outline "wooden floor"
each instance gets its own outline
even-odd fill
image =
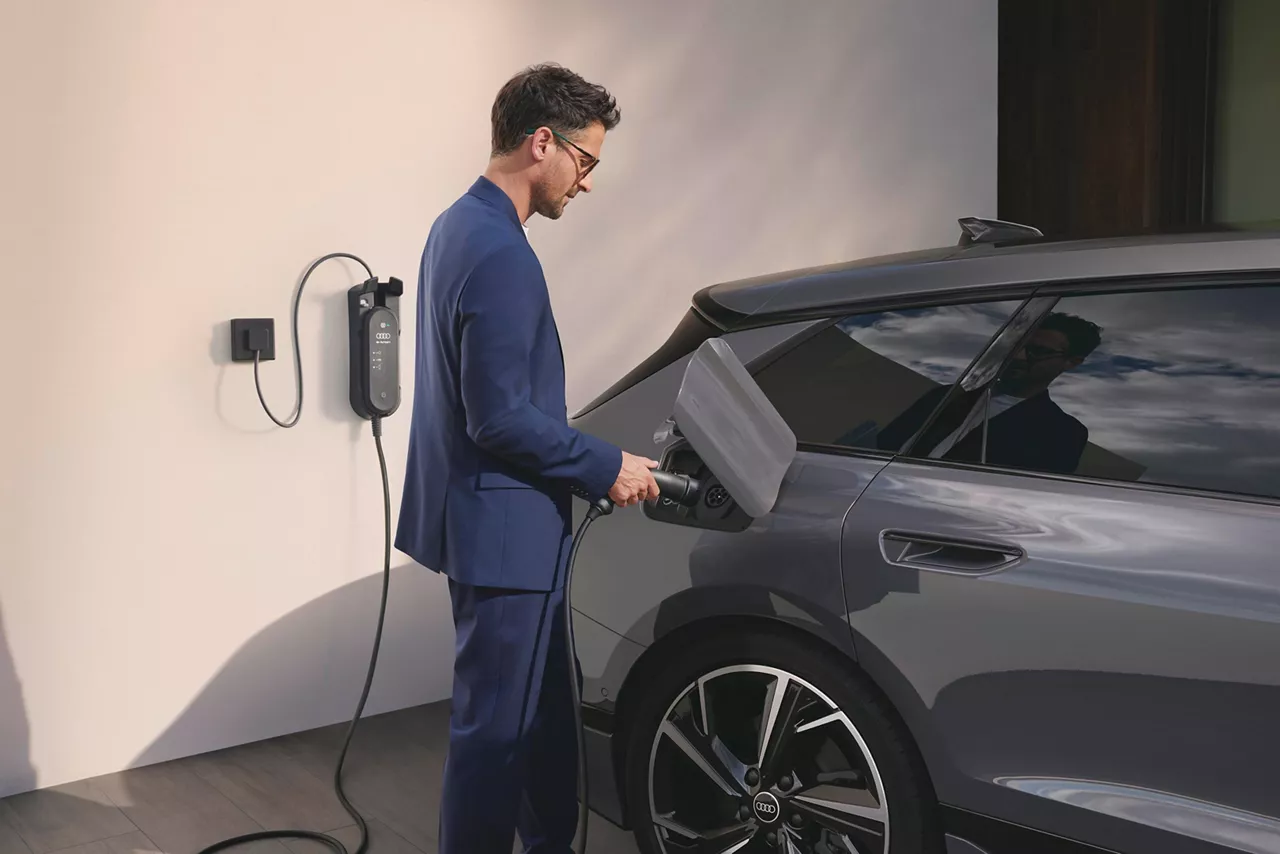
[[[332,791],[333,766],[347,727],[338,725],[0,799],[0,854],[192,854],[221,839],[264,829],[299,828],[331,833],[354,852],[359,833]],[[448,706],[444,702],[367,718],[360,723],[347,759],[343,786],[350,800],[368,821],[373,854],[436,854],[439,794],[447,744]],[[636,849],[630,835],[594,815],[589,834],[590,854],[634,854]],[[303,840],[265,840],[228,850],[256,854],[328,854],[322,843]]]

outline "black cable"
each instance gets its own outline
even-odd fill
[[[239,845],[266,839],[309,839],[325,845],[336,854],[364,854],[369,847],[369,827],[360,813],[352,804],[342,786],[342,769],[347,760],[347,753],[365,707],[378,665],[378,653],[383,643],[383,626],[387,620],[387,595],[392,577],[392,494],[387,474],[387,456],[383,451],[383,421],[376,415],[372,421],[374,443],[378,448],[378,466],[383,478],[383,597],[378,607],[378,626],[374,631],[374,647],[369,657],[369,670],[365,674],[365,687],[349,724],[333,772],[333,790],[342,806],[360,829],[360,842],[355,851],[349,851],[340,841],[329,835],[307,830],[267,830],[223,840],[201,850],[199,854],[210,854]],[[262,395],[262,386],[257,387],[257,397],[271,420],[283,428],[292,428],[302,414],[302,361],[298,345],[298,304],[311,273],[323,262],[336,257],[347,257],[364,267],[371,279],[374,275],[365,262],[346,252],[334,252],[315,260],[303,275],[293,299],[293,359],[297,369],[298,395],[297,409],[288,423],[275,418]],[[257,351],[253,355],[253,383],[257,384]]]
[[[572,594],[573,569],[579,546],[590,524],[601,516],[612,512],[614,505],[609,499],[603,498],[592,504],[573,538],[567,563],[563,608],[564,612],[566,642],[576,733],[578,741],[578,787],[579,815],[572,850],[576,854],[585,854],[590,809],[588,805],[588,778],[585,735],[582,719],[582,684],[578,677],[578,667],[573,629]]]
[[[336,854],[364,854],[368,847],[368,828],[365,820],[350,802],[343,789],[341,775],[349,748],[369,695],[377,663],[384,625],[390,578],[391,539],[391,503],[387,467],[382,441],[381,419],[375,416],[372,420],[372,430],[377,450],[382,481],[384,505],[384,560],[382,593],[373,647],[363,688],[355,713],[349,724],[346,736],[334,770],[333,785],[335,793],[345,809],[360,828],[360,842],[354,852],[349,852],[339,840],[325,833],[302,830],[278,830],[262,831],[227,839],[204,848],[199,854],[209,854],[238,845],[260,840],[288,838],[313,840],[324,844]]]
[[[259,400],[268,417],[278,426],[285,428],[291,428],[297,424],[301,414],[303,401],[303,379],[298,330],[298,316],[300,302],[303,290],[312,272],[324,261],[337,258],[345,258],[356,261],[364,268],[370,278],[374,278],[369,265],[357,256],[343,252],[336,252],[321,257],[314,261],[304,273],[295,292],[291,315],[291,330],[294,356],[296,385],[297,389],[295,411],[288,422],[282,421],[273,414],[265,400],[259,380],[259,351],[254,350],[254,380]]]

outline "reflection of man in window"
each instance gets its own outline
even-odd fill
[[[1101,343],[1099,326],[1069,314],[1051,313],[1014,354],[993,387],[989,407],[984,407],[984,389],[957,394],[917,443],[912,455],[1047,472],[1070,473],[1075,470],[1088,440],[1088,428],[1053,402],[1047,388],[1064,372],[1077,366]],[[885,450],[899,450],[952,388],[944,385],[927,393],[881,432],[876,443]]]

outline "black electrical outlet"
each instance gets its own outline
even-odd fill
[[[231,335],[232,339],[231,354],[232,362],[253,362],[257,351],[259,361],[269,361],[275,359],[274,318],[249,319],[240,318],[231,320]]]

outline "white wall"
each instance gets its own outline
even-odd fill
[[[994,213],[996,179],[996,0],[706,0],[452,3],[418,0],[0,0],[6,25],[0,37],[5,323],[0,512],[0,795],[345,719],[356,701],[375,618],[382,542],[380,484],[372,441],[346,407],[343,290],[358,278],[353,264],[329,263],[311,279],[300,311],[307,401],[297,429],[276,430],[258,407],[249,366],[227,362],[230,317],[275,316],[281,357],[263,369],[269,402],[286,415],[294,398],[287,318],[295,280],[313,258],[337,250],[361,254],[379,275],[413,280],[430,220],[467,187],[485,165],[491,97],[513,71],[552,58],[613,89],[624,121],[606,143],[594,193],[559,222],[532,221],[532,239],[547,269],[568,359],[571,409],[587,400],[660,343],[697,288],[712,281],[954,241],[956,216]],[[397,556],[387,642],[369,713],[444,698],[450,689],[452,629],[442,580]],[[408,424],[407,408],[385,425],[397,504]]]

